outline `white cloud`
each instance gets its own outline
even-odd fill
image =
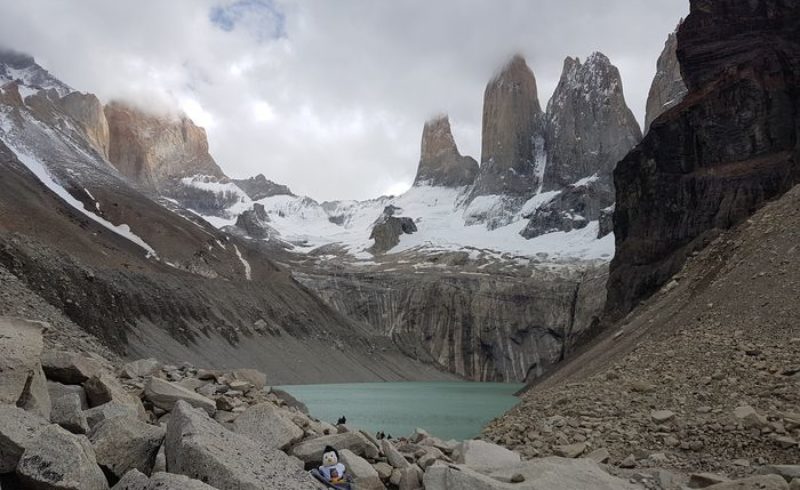
[[[609,0],[601,3],[593,0],[464,0],[376,2],[372,0],[315,1],[311,0],[142,0],[135,2],[36,0],[0,0],[0,44],[29,52],[57,76],[78,89],[94,92],[105,100],[121,96],[150,108],[180,107],[208,131],[212,154],[230,176],[246,176],[259,173],[319,199],[372,197],[411,183],[415,174],[423,121],[438,112],[448,111],[461,152],[479,158],[482,95],[486,81],[511,53],[521,50],[536,74],[543,107],[556,85],[565,55],[585,57],[596,49],[604,52],[620,68],[629,104],[641,122],[647,93],[665,37],[688,10],[687,0]]]

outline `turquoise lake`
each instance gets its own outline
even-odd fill
[[[445,439],[468,439],[476,436],[487,423],[512,407],[520,400],[512,395],[521,388],[521,384],[454,382],[391,382],[387,383],[365,383],[285,386],[280,387],[306,404],[313,417],[335,424],[339,417],[345,415],[349,426],[363,429],[373,434],[381,430],[392,437],[408,436],[419,426],[433,435]]]

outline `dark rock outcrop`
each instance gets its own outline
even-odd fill
[[[686,95],[687,90],[682,77],[677,55],[677,33],[671,33],[665,43],[664,49],[658,59],[657,64],[657,71],[650,88],[646,108],[644,131],[648,131],[651,124],[658,116],[680,103]]]
[[[269,225],[270,219],[263,205],[258,203],[254,203],[252,209],[245,211],[239,215],[236,221],[235,226],[245,232],[247,236],[258,239],[262,239],[277,235],[277,232]]]
[[[278,184],[266,178],[263,174],[245,179],[231,179],[231,181],[244,191],[251,200],[260,200],[269,197],[280,195],[294,196],[288,186]]]
[[[477,162],[469,156],[462,156],[459,152],[451,131],[449,120],[446,115],[441,115],[426,122],[423,131],[421,145],[421,155],[414,186],[425,185],[451,187],[459,187],[471,185],[474,181],[479,169]]]
[[[528,216],[529,222],[521,233],[523,237],[530,239],[545,234],[560,231],[566,232],[586,227],[589,223],[600,219],[602,210],[612,204],[607,187],[597,178],[588,182],[569,186],[562,191],[549,202],[539,207],[532,215]]]
[[[376,254],[384,253],[396,246],[399,243],[401,234],[412,234],[418,230],[412,218],[406,217],[397,217],[393,215],[397,209],[393,206],[387,206],[382,215],[373,226],[370,238],[374,243],[370,250],[371,253]]]
[[[626,104],[619,70],[602,53],[593,53],[583,64],[576,58],[566,58],[560,81],[547,107],[546,141],[547,161],[544,174],[543,191],[561,189],[584,178],[597,175],[611,194],[612,190],[610,177],[616,164],[641,140],[641,131],[635,117]]]
[[[614,175],[617,192],[614,226],[617,254],[612,262],[607,307],[611,319],[623,315],[655,291],[682,266],[688,254],[704,245],[718,230],[728,228],[746,219],[766,201],[781,195],[800,181],[800,42],[800,1],[755,0],[751,2],[692,0],[690,14],[679,29],[677,53],[688,94],[681,103],[654,121],[645,139],[618,165]]]
[[[12,50],[7,49],[0,47],[0,85],[8,81],[16,81],[32,89],[54,89],[59,96],[63,96],[74,90],[56,78],[46,70],[36,63],[33,57],[27,54]]]
[[[480,168],[472,196],[500,194],[523,197],[533,195],[540,185],[536,164],[544,150],[543,114],[539,102],[535,76],[521,55],[516,55],[486,87],[484,97],[482,132],[482,151]]]

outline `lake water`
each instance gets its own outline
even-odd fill
[[[334,424],[340,416],[345,415],[349,426],[363,429],[373,434],[382,431],[395,437],[411,435],[416,427],[423,428],[433,435],[445,439],[467,439],[477,436],[486,424],[512,407],[520,400],[512,395],[521,388],[520,384],[453,382],[393,382],[389,383],[365,383],[285,386],[280,387],[306,404],[312,416]]]

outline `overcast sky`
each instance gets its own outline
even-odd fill
[[[479,158],[483,87],[495,71],[516,51],[523,54],[536,75],[543,108],[554,90],[566,55],[584,59],[595,50],[605,53],[621,71],[627,101],[641,123],[657,57],[668,34],[688,11],[688,0],[285,0],[80,0],[0,0],[0,45],[30,53],[52,73],[78,90],[96,93],[103,101],[122,97],[155,110],[179,107],[208,131],[211,153],[226,173],[236,178],[263,173],[269,178],[318,199],[361,199],[402,190],[413,181],[419,156],[420,137],[424,120],[440,112],[448,112],[461,153]]]

